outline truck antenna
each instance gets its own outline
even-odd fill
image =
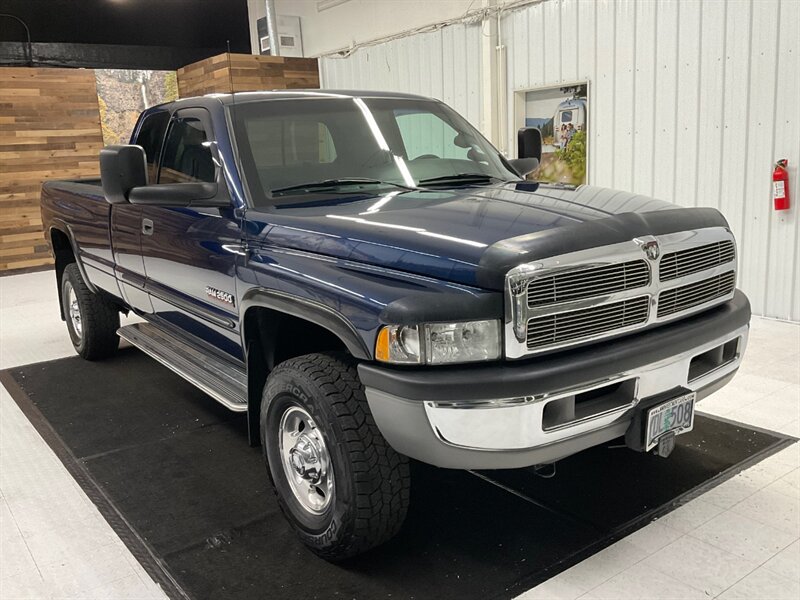
[[[236,104],[235,103],[234,89],[232,73],[231,48],[230,50],[230,40],[226,40],[227,52],[228,73],[229,83],[230,92],[232,96],[232,103]]]

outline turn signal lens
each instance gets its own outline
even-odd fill
[[[376,359],[386,362],[405,364],[421,363],[420,345],[419,332],[417,326],[385,326],[379,332],[376,343]]]
[[[389,341],[390,334],[389,333],[389,328],[385,327],[379,331],[376,343],[376,359],[382,361],[387,362],[390,360]]]

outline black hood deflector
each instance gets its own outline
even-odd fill
[[[638,237],[649,235],[663,235],[688,230],[715,227],[728,227],[728,223],[718,210],[711,208],[677,208],[644,213],[624,213],[611,217],[578,223],[502,240],[490,246],[482,255],[476,275],[479,286],[490,289],[503,289],[506,273],[516,265],[597,247],[626,242]]]

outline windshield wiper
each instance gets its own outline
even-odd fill
[[[467,183],[471,182],[478,183],[480,182],[489,183],[493,181],[502,181],[501,179],[493,176],[481,173],[460,173],[424,179],[419,180],[419,185],[442,184],[453,182],[463,182]]]
[[[375,179],[355,177],[348,177],[303,183],[271,190],[273,194],[295,191],[306,190],[318,190],[326,188],[335,188],[340,186],[361,184],[384,185],[411,191],[418,188],[407,186],[402,184]]]

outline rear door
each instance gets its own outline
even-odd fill
[[[236,265],[242,252],[242,220],[235,213],[231,201],[226,208],[196,208],[143,206],[141,215],[142,253],[146,275],[146,285],[156,318],[223,353],[238,359],[242,358],[235,284]],[[211,150],[214,138],[210,115],[205,109],[191,108],[176,111],[170,120],[161,154],[157,183],[217,182],[220,195],[229,198],[225,181]]]

